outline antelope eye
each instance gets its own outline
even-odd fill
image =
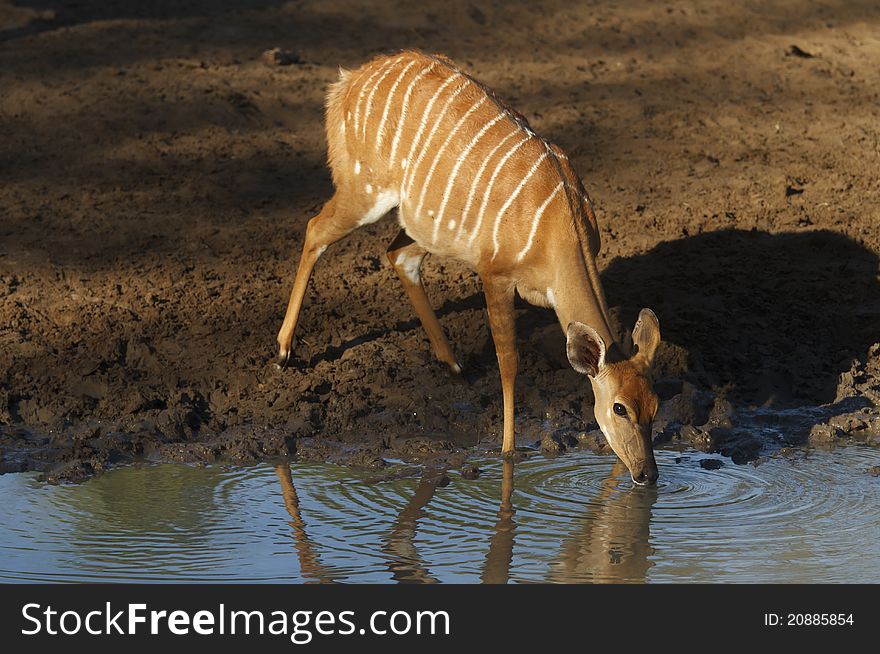
[[[627,411],[625,406],[619,403],[614,403],[613,408],[614,413],[620,416],[627,416]]]

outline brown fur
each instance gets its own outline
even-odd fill
[[[535,304],[554,308],[564,329],[574,322],[589,326],[584,337],[599,339],[603,359],[608,346],[616,350],[596,260],[600,245],[597,221],[584,187],[564,151],[533,133],[526,120],[444,56],[408,51],[376,58],[354,71],[340,71],[340,79],[329,87],[326,105],[328,157],[336,193],[310,222],[285,319],[278,336],[280,359],[286,363],[306,287],[317,258],[331,244],[396,207],[402,231],[388,249],[389,258],[427,332],[436,355],[456,372],[461,369],[427,299],[418,270],[427,253],[453,257],[470,264],[483,280],[489,320],[498,356],[504,404],[503,452],[514,450],[514,383],[517,367],[513,298],[516,291]],[[640,360],[592,367],[590,378],[600,412],[603,385],[616,385],[644,415],[653,417],[652,402],[657,403],[645,376],[653,352],[639,351]],[[609,435],[609,440],[631,469],[653,463],[644,447]],[[655,347],[660,333],[654,317],[641,332],[646,348]]]

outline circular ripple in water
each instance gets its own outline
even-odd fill
[[[656,488],[637,488],[612,457],[577,452],[556,458],[534,457],[510,467],[493,458],[480,464],[484,474],[467,481],[454,470],[443,475],[396,467],[385,481],[350,469],[324,465],[260,466],[238,470],[168,466],[119,469],[78,486],[45,487],[25,475],[0,476],[0,519],[6,528],[0,535],[0,578],[23,580],[59,579],[368,581],[555,582],[728,581],[757,582],[880,581],[880,480],[864,472],[880,462],[880,450],[851,447],[742,466],[725,461],[719,469],[704,469],[700,461],[721,459],[696,453],[658,452],[661,479]]]
[[[582,453],[556,458],[537,457],[517,464],[508,484],[509,502],[502,504],[504,471],[497,460],[483,462],[484,475],[469,482],[452,473],[450,486],[432,488],[423,481],[340,485],[333,511],[344,515],[352,530],[369,515],[371,542],[358,539],[342,548],[352,554],[359,551],[395,571],[401,580],[494,581],[862,581],[880,581],[880,549],[875,538],[880,521],[880,482],[863,471],[880,461],[880,451],[850,447],[832,452],[813,452],[788,460],[775,458],[758,465],[736,465],[716,457],[693,453],[658,452],[661,478],[656,488],[635,488],[624,468],[614,465],[611,458]],[[699,464],[707,459],[723,463],[719,469],[705,468]]]

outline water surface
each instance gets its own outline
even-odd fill
[[[308,582],[880,582],[880,480],[865,470],[880,463],[880,450],[855,447],[799,453],[792,458],[772,458],[757,465],[737,465],[713,455],[658,451],[661,479],[657,488],[634,488],[624,468],[611,457],[582,452],[551,459],[537,456],[513,465],[494,459],[477,463],[483,472],[477,479],[463,479],[458,471],[426,470],[400,464],[377,473],[327,465],[261,465],[247,468],[193,467],[178,465],[140,466],[117,469],[77,486],[47,486],[30,474],[6,474],[0,480],[0,581],[247,581]],[[719,469],[705,469],[706,458],[724,463]]]

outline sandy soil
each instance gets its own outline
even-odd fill
[[[570,152],[597,206],[603,241],[600,263],[609,301],[626,327],[643,305],[657,311],[664,336],[658,386],[665,400],[658,439],[755,458],[769,443],[742,441],[735,419],[757,407],[824,406],[789,436],[790,443],[880,440],[880,279],[880,9],[876,2],[781,0],[766,2],[475,3],[299,1],[20,1],[0,5],[0,470],[42,469],[50,480],[77,480],[132,457],[197,461],[224,459],[246,461],[284,454],[377,466],[387,457],[417,458],[495,445],[500,427],[500,389],[479,281],[456,261],[428,260],[425,283],[466,372],[466,383],[455,383],[433,359],[425,337],[383,255],[397,228],[390,217],[334,246],[318,264],[301,320],[293,368],[281,372],[273,367],[274,346],[307,220],[331,193],[322,124],[322,94],[340,66],[353,67],[375,54],[409,46],[447,54],[498,91],[544,135]],[[565,362],[562,336],[552,313],[523,305],[519,313],[521,356],[517,417],[520,442],[558,451],[576,442],[603,449],[592,420],[589,386]],[[281,66],[260,56],[274,46],[289,53]]]

